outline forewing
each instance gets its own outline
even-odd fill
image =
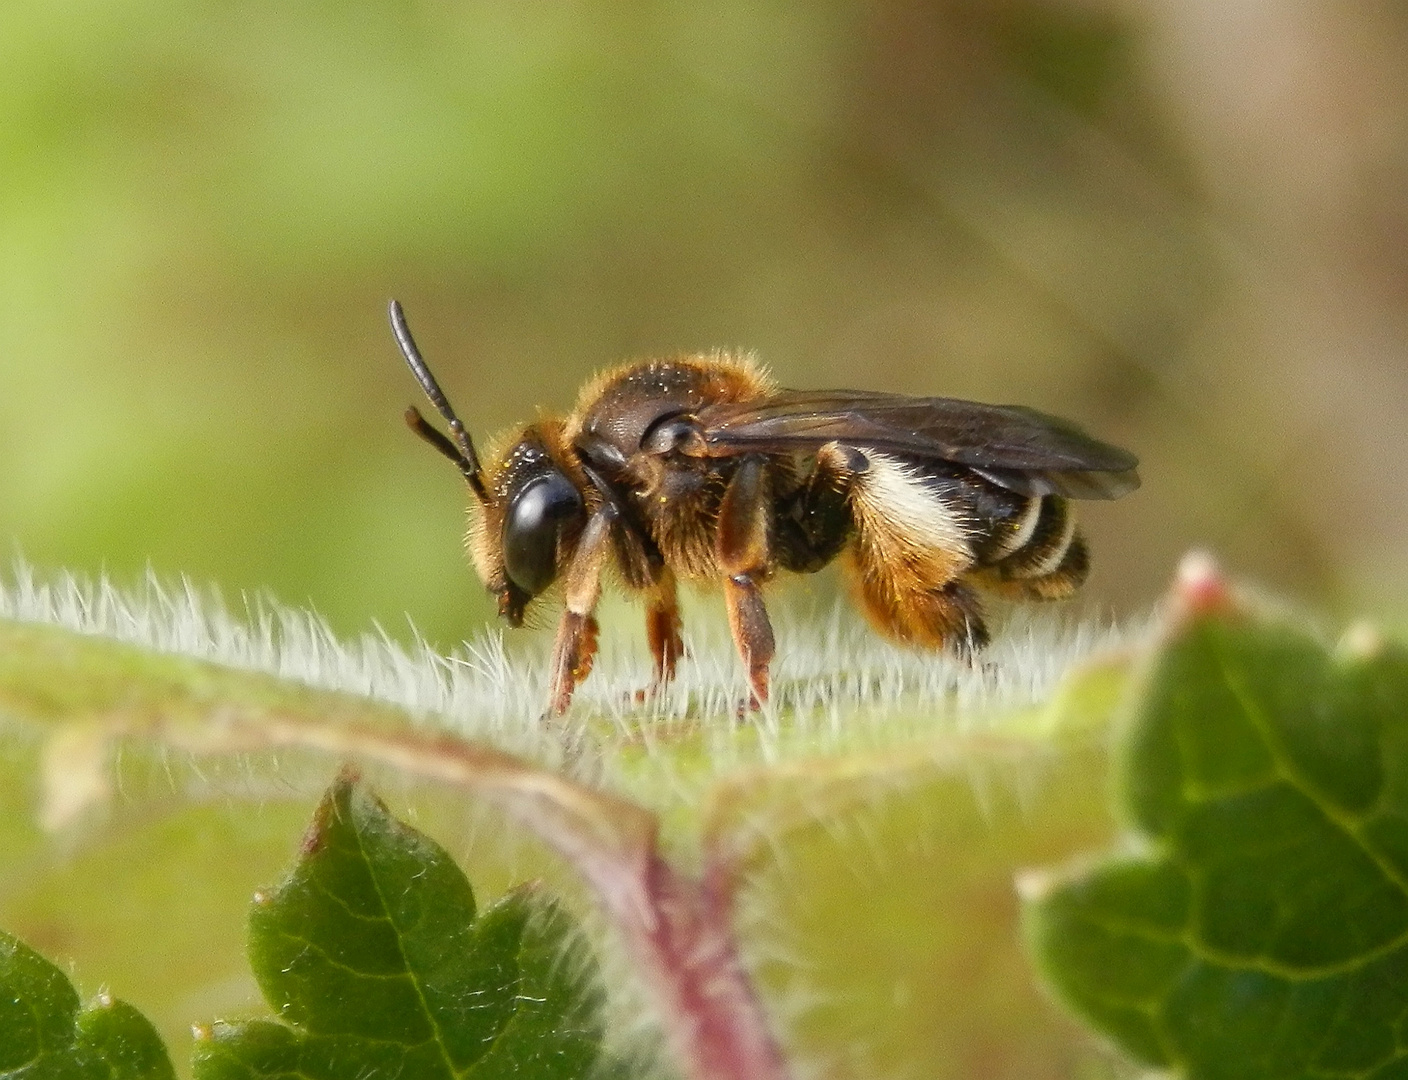
[[[705,407],[696,414],[710,455],[729,456],[755,451],[779,453],[806,452],[831,441],[888,452],[964,465],[995,484],[1028,495],[1059,494],[1076,498],[1115,498],[1138,487],[1137,459],[1125,450],[1094,440],[1070,422],[1021,406],[998,406],[945,398],[919,398],[863,391],[783,391],[760,402],[722,404]]]

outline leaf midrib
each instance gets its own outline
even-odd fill
[[[376,870],[363,844],[362,823],[356,818],[350,797],[347,805],[354,815],[352,832],[358,847],[358,852],[368,870],[368,874],[387,923],[392,929],[396,948],[433,1033],[433,1040],[449,1076],[456,1077],[460,1075],[450,1058],[441,1024],[424,995],[419,975],[411,965],[402,945],[402,935],[399,927],[393,919]]]

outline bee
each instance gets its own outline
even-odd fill
[[[1118,498],[1139,486],[1134,455],[1086,435],[1076,424],[1024,407],[863,391],[780,389],[750,357],[720,352],[637,362],[602,372],[587,382],[567,416],[548,413],[508,434],[484,466],[468,433],[420,355],[398,302],[391,302],[390,321],[402,354],[451,435],[432,426],[413,405],[404,416],[411,429],[459,468],[473,496],[467,547],[474,566],[511,626],[521,626],[529,604],[557,585],[564,605],[551,656],[549,712],[560,716],[591,669],[599,638],[595,610],[607,569],[644,602],[656,689],[672,679],[683,651],[676,581],[719,584],[723,591],[732,637],[749,682],[752,709],[767,701],[775,643],[762,589],[778,572],[813,573],[839,558],[857,603],[879,633],[903,644],[971,656],[989,641],[980,592],[1023,601],[1068,597],[1084,582],[1091,564],[1069,500]]]

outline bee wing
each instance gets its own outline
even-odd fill
[[[959,464],[995,484],[1027,496],[1058,494],[1075,498],[1114,499],[1138,487],[1137,459],[1126,451],[1093,439],[1072,423],[1023,406],[998,406],[945,398],[920,398],[864,391],[783,391],[762,401],[709,405],[696,412],[709,456],[729,456],[751,452],[804,453],[831,442]]]

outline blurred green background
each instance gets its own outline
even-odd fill
[[[493,611],[462,556],[463,482],[400,421],[418,392],[385,327],[386,300],[398,296],[449,395],[480,439],[542,407],[566,407],[592,370],[628,357],[718,346],[752,347],[792,387],[852,386],[1025,403],[1069,416],[1142,456],[1144,488],[1124,501],[1083,507],[1096,561],[1083,603],[1119,613],[1145,610],[1190,545],[1211,547],[1235,571],[1342,619],[1363,613],[1408,629],[1408,11],[1403,5],[1207,0],[543,3],[14,0],[0,4],[0,542],[38,565],[137,581],[146,570],[317,607],[341,634],[416,626],[443,648],[487,625]],[[284,866],[307,806],[273,797],[166,818],[129,794],[118,827],[48,865],[49,849],[6,870],[4,926],[161,1016],[167,1037],[252,996],[236,941],[249,890]],[[1056,1016],[1031,991],[1011,933],[1011,869],[1046,860],[1050,831],[1103,828],[1103,784],[1087,768],[1046,800],[1005,840],[988,807],[948,801],[914,857],[882,881],[930,882],[944,928],[980,924],[1007,949],[956,954],[964,978],[934,979],[896,1013],[952,1057],[947,1033],[971,1023],[972,1074],[1072,1072],[1050,1052]],[[821,876],[776,885],[795,924],[825,940],[841,902],[814,884]],[[32,790],[0,786],[9,827],[31,829]],[[819,836],[817,866],[853,867],[862,856],[832,853]],[[176,878],[185,906],[160,922]],[[872,985],[894,995],[883,963]]]
[[[1363,612],[1401,626],[1408,608],[1408,17],[1400,5],[932,0],[925,2],[312,3],[37,0],[0,9],[0,535],[34,563],[135,580],[147,568],[317,607],[344,634],[379,623],[405,637],[405,613],[442,647],[477,630],[493,613],[459,551],[464,493],[456,473],[404,430],[400,412],[419,396],[385,328],[386,299],[398,296],[452,400],[481,438],[542,406],[566,407],[591,370],[627,357],[721,345],[755,348],[788,386],[846,385],[1030,404],[1069,416],[1142,455],[1144,488],[1126,501],[1085,510],[1097,560],[1086,602],[1120,612],[1147,605],[1189,545],[1208,545],[1238,571],[1341,616]]]

